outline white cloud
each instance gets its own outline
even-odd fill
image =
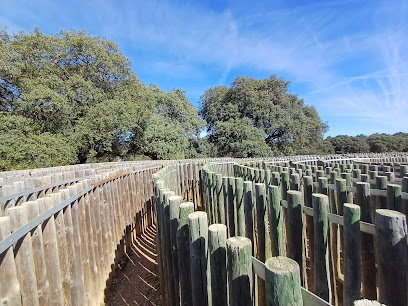
[[[265,2],[265,10],[259,5],[257,10],[248,8],[248,13],[242,14],[249,2],[232,2],[230,9],[214,11],[194,2],[152,0],[148,1],[101,1],[56,3],[38,0],[32,9],[22,9],[21,16],[34,24],[37,19],[41,28],[48,27],[48,32],[56,32],[62,27],[69,29],[85,29],[93,33],[117,41],[132,59],[136,69],[145,67],[162,74],[150,81],[160,85],[160,77],[173,78],[184,82],[186,74],[196,78],[202,82],[181,83],[177,86],[193,93],[213,85],[225,84],[235,77],[232,72],[256,71],[264,75],[278,74],[294,82],[293,87],[300,83],[308,85],[309,90],[300,94],[307,104],[314,105],[324,118],[333,119],[332,131],[341,130],[336,119],[340,116],[352,117],[359,116],[368,122],[373,121],[373,132],[376,124],[386,121],[397,130],[408,131],[408,125],[403,123],[408,114],[408,52],[408,2],[402,0],[398,1],[320,1],[302,6],[281,8],[288,3],[284,1],[271,3]],[[5,17],[0,12],[0,21],[5,20],[14,27],[28,28],[24,21]],[[18,6],[30,8],[28,0]],[[12,9],[14,2],[9,1],[5,8]],[[45,15],[52,16],[52,20],[44,20]],[[142,50],[145,56],[138,58],[138,53]]]

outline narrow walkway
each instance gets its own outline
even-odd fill
[[[112,279],[112,284],[105,289],[105,306],[130,305],[160,305],[160,295],[156,246],[156,229],[154,225],[151,228],[147,229],[145,233],[138,238],[132,246],[130,252],[121,263],[121,269],[117,271],[116,276]]]

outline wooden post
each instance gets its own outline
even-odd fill
[[[269,186],[269,218],[270,226],[271,252],[272,256],[286,256],[286,250],[284,238],[283,233],[283,219],[282,208],[280,204],[281,198],[281,191],[279,186]]]
[[[367,174],[361,174],[360,178],[361,182],[369,182],[369,175]]]
[[[316,182],[318,182],[318,178],[323,177],[325,177],[324,171],[322,170],[317,170],[316,173]]]
[[[162,240],[163,235],[162,230],[163,232],[162,208],[160,197],[159,189],[164,187],[164,182],[160,178],[159,174],[155,173],[153,176],[153,185],[155,209],[156,219],[157,219],[156,224],[157,229],[156,240],[157,249],[158,257],[158,271],[160,280],[160,284],[161,302],[164,303],[166,298],[165,283],[164,255],[162,251],[162,246],[164,242]],[[136,174],[135,182],[136,184],[136,193],[138,193],[138,174]],[[135,225],[136,229],[134,230],[135,234],[135,241],[137,238],[136,234],[137,230],[137,220],[135,216]],[[136,215],[137,217],[138,206],[136,208]]]
[[[297,191],[288,191],[288,207],[287,212],[288,222],[287,235],[288,253],[288,257],[291,258],[297,262],[301,268],[300,273],[303,284],[306,280],[305,267],[304,245],[303,228],[303,196],[301,192]]]
[[[36,281],[35,267],[33,258],[33,254],[31,238],[31,234],[29,233],[17,241],[15,248],[15,260],[17,275],[20,284],[22,303],[24,305],[39,305],[38,292]],[[27,209],[23,206],[19,206],[15,207],[7,208],[6,212],[10,218],[11,231],[13,232],[25,225],[28,221]]]
[[[345,203],[344,206],[344,230],[343,234],[344,242],[343,250],[344,262],[344,269],[343,304],[345,306],[353,306],[354,301],[360,299],[361,295],[361,243],[360,220],[360,207],[357,205]]]
[[[272,176],[271,181],[271,185],[280,186],[280,176],[279,172],[272,172],[271,175]]]
[[[226,240],[227,247],[228,269],[229,305],[240,306],[253,305],[252,288],[252,259],[251,252],[252,248],[250,239],[243,237],[232,237]]]
[[[33,257],[34,261],[37,284],[38,292],[39,292],[38,296],[40,305],[45,305],[49,303],[50,290],[49,285],[49,281],[47,277],[46,260],[44,253],[44,245],[42,232],[42,228],[41,224],[31,230],[31,237],[33,252]],[[27,208],[28,220],[31,220],[35,218],[40,214],[39,205],[38,201],[29,201],[21,205]]]
[[[255,169],[254,171],[254,175],[255,183],[260,183],[260,171],[259,169]]]
[[[253,197],[252,182],[250,181],[245,181],[244,184],[244,202],[245,224],[245,236],[250,239],[252,243],[252,247],[254,247],[254,225],[253,221],[254,215],[254,206]],[[254,252],[252,252],[253,257],[254,256]]]
[[[178,259],[176,234],[177,232],[179,221],[180,205],[182,200],[182,196],[172,196],[168,198],[169,204],[170,231],[171,259],[172,257],[173,273],[174,278],[172,281],[174,287],[174,291],[175,295],[176,305],[180,305],[180,298],[179,291],[180,293],[179,280],[179,274]]]
[[[300,178],[298,173],[295,173],[290,175],[290,190],[293,190],[300,191]]]
[[[289,189],[290,186],[289,181],[289,173],[284,171],[285,172],[281,172],[281,180],[282,194],[282,198],[283,200],[287,200],[287,193]]]
[[[216,176],[215,178],[216,173],[212,172],[208,172],[209,180],[209,185],[210,201],[209,205],[210,205],[211,218],[209,221],[210,224],[217,223],[218,207],[217,199],[216,194]]]
[[[92,276],[91,271],[89,254],[89,250],[88,246],[90,242],[87,233],[88,229],[87,228],[85,206],[85,200],[83,195],[78,200],[77,210],[78,214],[79,229],[79,233],[81,242],[80,246],[81,248],[81,262],[83,274],[85,295],[86,302],[89,303],[92,296]],[[81,183],[75,184],[77,192],[80,192],[84,189]],[[119,241],[119,237],[121,230],[118,219],[117,226],[117,238]],[[118,204],[118,200],[116,198],[115,201],[116,209],[117,209]],[[116,184],[112,191],[117,193]],[[116,217],[119,216],[119,212],[116,210]]]
[[[353,178],[357,178],[355,179],[359,180],[361,179],[361,169],[354,169],[353,172]]]
[[[245,236],[245,217],[244,206],[243,185],[243,179],[241,178],[235,178],[235,188],[236,208],[235,206],[237,216],[236,233],[239,236]]]
[[[378,172],[376,171],[369,171],[369,178],[370,180],[375,182],[378,175]]]
[[[211,295],[212,299],[216,305],[228,305],[227,286],[227,262],[226,251],[227,229],[225,225],[221,224],[211,224],[208,229],[209,249],[210,263],[211,285]]]
[[[353,306],[384,306],[384,304],[380,303],[377,301],[370,300],[364,299],[360,299],[362,300],[356,300],[353,304]]]
[[[265,170],[265,180],[266,190],[271,183],[271,171],[269,170]]]
[[[377,176],[376,181],[376,189],[381,190],[387,190],[387,177],[385,176]],[[375,208],[378,209],[386,209],[387,207],[387,198],[385,197],[377,196],[375,200]]]
[[[387,208],[390,210],[396,210],[400,212],[404,212],[402,211],[401,198],[401,187],[400,185],[392,184],[388,184],[387,187]]]
[[[0,254],[0,300],[3,305],[22,305],[22,301],[20,289],[20,285],[18,280],[17,273],[14,256],[13,247],[11,247],[4,252]],[[0,241],[4,240],[11,234],[10,229],[10,217],[0,217]]]
[[[169,198],[176,194],[172,191],[163,191],[163,210],[164,232],[164,251],[165,263],[167,282],[167,293],[168,303],[171,305],[176,305],[176,294],[178,297],[178,293],[175,292],[175,286],[173,285],[174,279],[174,274],[172,257],[170,228],[171,226],[170,219],[170,215]]]
[[[222,175],[220,174],[216,174],[215,176],[216,190],[216,194],[218,206],[218,222],[226,225],[224,196],[223,192],[222,183]]]
[[[402,199],[401,202],[402,207],[402,211],[408,219],[408,200],[406,199]],[[408,193],[408,177],[403,177],[402,180],[401,187],[401,191],[407,193]]]
[[[325,167],[325,172],[326,176],[329,176],[332,170],[332,167],[328,166]]]
[[[105,270],[106,263],[105,252],[106,247],[104,243],[102,227],[103,210],[103,202],[100,197],[102,186],[98,186],[92,189],[90,209],[91,209],[91,220],[94,225],[95,245],[96,263],[98,276],[97,291],[98,294],[97,301],[102,301],[104,297],[104,290],[106,286],[106,276],[107,274]],[[67,248],[68,248],[65,236],[65,225],[62,210],[55,217],[57,232],[57,239],[59,251],[61,268],[61,273],[69,276],[67,253]],[[64,302],[66,304],[69,285],[71,280],[63,275]],[[62,201],[61,195],[54,195],[54,206]],[[101,180],[101,176],[98,175],[94,177],[93,183],[96,183]],[[129,228],[131,227],[131,219],[130,217],[134,215],[130,210],[129,215]],[[129,201],[130,206],[130,199],[134,200],[134,196],[128,193],[130,198]],[[129,237],[128,248],[131,246],[131,237]],[[130,183],[130,175],[127,182]],[[131,230],[129,229],[129,235],[131,235]],[[63,234],[64,238],[59,239]]]
[[[351,174],[346,172],[341,174],[341,177],[346,180],[346,187],[351,187],[352,185],[352,183]],[[353,201],[353,193],[349,192],[347,196],[347,203],[352,203]]]
[[[406,176],[408,176],[408,165],[401,165],[400,168],[400,178],[402,178]]]
[[[180,289],[181,297],[181,301],[180,305],[185,306],[192,305],[193,301],[192,295],[191,280],[190,253],[189,231],[188,224],[188,215],[194,212],[194,204],[190,202],[180,204],[179,209],[179,221],[176,234],[177,242],[178,265],[179,269]]]
[[[60,267],[58,251],[57,236],[54,216],[52,215],[49,219],[43,222],[42,226],[43,232],[44,254],[47,259],[45,263],[47,270],[47,278],[49,282],[50,286],[50,294],[49,303],[55,305],[63,305],[64,301],[63,297],[61,272]],[[38,200],[40,207],[40,213],[43,213],[53,207],[53,202],[51,197],[47,197]]]
[[[313,271],[314,281],[313,283],[314,293],[328,302],[331,302],[332,298],[329,261],[329,224],[328,220],[329,206],[328,196],[320,194],[313,194],[313,209],[314,231],[314,262]]]
[[[94,224],[92,216],[93,212],[92,213],[90,201],[92,196],[93,191],[92,190],[83,196],[83,201],[85,216],[84,220],[86,229],[86,237],[88,240],[87,247],[88,245],[88,253],[90,276],[91,276],[90,280],[91,300],[94,301],[97,299],[98,269],[97,264],[97,256],[95,252],[95,245],[97,242]],[[126,223],[124,217],[125,212],[123,210],[125,205],[122,200],[123,196],[122,184],[121,183],[122,179],[119,179],[117,189],[118,187],[119,193],[121,210],[123,218],[122,228],[121,229],[123,234],[126,229]],[[48,198],[45,204],[48,209],[52,208],[53,204],[52,199]],[[82,186],[85,190],[90,184],[91,180],[87,179],[82,182]],[[53,216],[50,222],[54,223],[54,232],[55,230],[55,221]]]
[[[388,171],[390,172],[385,172],[384,175],[388,178],[386,179],[390,182],[394,182],[395,181],[395,177],[394,172]]]
[[[236,204],[235,191],[235,178],[233,177],[228,177],[228,231],[229,229],[228,235],[231,236],[235,236],[237,223],[236,220],[236,207],[235,202]]]
[[[224,212],[225,216],[224,217],[225,223],[223,223],[227,226],[228,236],[230,232],[229,223],[229,210],[228,212],[229,207],[228,188],[228,179],[227,177],[223,177],[222,180],[222,191],[224,199]]]
[[[79,224],[79,216],[78,207],[79,203],[77,199],[71,205],[71,207],[66,210],[67,216],[68,217],[71,211],[72,222],[70,223],[68,218],[65,219],[67,224],[72,224],[72,242],[70,251],[68,255],[71,266],[72,275],[71,292],[71,299],[74,303],[78,300],[80,305],[86,303],[85,291],[84,282],[82,262],[81,245],[80,229]],[[77,194],[77,184],[68,187],[69,194],[67,196],[71,197]],[[69,230],[67,234],[68,241],[71,241],[71,232]],[[115,240],[112,236],[112,242]],[[111,257],[112,261],[114,258],[112,255]],[[113,226],[110,228],[113,230]]]
[[[189,223],[190,245],[191,276],[193,303],[194,306],[205,305],[203,306],[211,305],[211,291],[208,290],[208,285],[210,277],[208,266],[208,227],[207,214],[204,212],[198,211],[188,215]]]
[[[279,256],[277,257],[273,257],[268,259],[265,264],[266,297],[268,306],[276,306],[297,305],[302,306],[303,304],[301,291],[300,270],[299,266],[296,261],[286,257]]]
[[[320,194],[329,195],[328,179],[325,177],[318,177],[319,192]]]
[[[211,204],[211,199],[210,182],[209,173],[207,170],[203,170],[204,182],[203,180],[204,190],[204,197],[205,201],[204,202],[205,210],[203,210],[207,213],[209,220],[210,223],[211,221],[212,214],[211,209],[212,209]]]
[[[257,248],[257,257],[261,262],[265,262],[266,258],[272,257],[271,256],[270,239],[269,232],[267,228],[268,220],[266,205],[266,199],[265,184],[261,183],[255,183],[256,199],[256,216],[257,242],[256,244]],[[265,305],[266,300],[265,295],[265,285],[264,280],[258,277],[258,303],[261,305]]]
[[[377,296],[376,291],[376,268],[375,263],[374,244],[373,235],[366,233],[362,233],[361,237],[362,247],[362,274],[363,296],[365,298],[375,300]],[[356,189],[357,192],[356,197],[356,204],[360,206],[361,210],[361,221],[372,223],[371,211],[370,204],[370,184],[365,182],[356,182]]]
[[[362,166],[361,164],[361,173],[364,174],[368,174],[368,172],[369,166],[367,164],[363,164]]]
[[[406,218],[404,214],[394,211],[380,209],[376,211],[376,232],[377,250],[378,270],[379,292],[379,301],[388,305],[407,305],[408,302],[407,295],[407,229]]]
[[[306,249],[308,252],[310,267],[313,272],[314,260],[314,227],[313,216],[306,215],[306,241],[310,241],[309,242],[309,246]],[[313,176],[304,176],[303,179],[304,201],[305,206],[312,207],[313,182]],[[310,273],[311,277],[311,283],[313,284],[314,273]],[[306,248],[307,246],[305,242]]]
[[[264,170],[260,170],[259,173],[259,183],[265,183],[265,172]]]

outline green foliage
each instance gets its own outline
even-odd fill
[[[214,132],[210,138],[214,143],[218,150],[220,156],[245,157],[266,156],[270,156],[272,152],[264,140],[264,134],[261,129],[252,126],[250,121],[248,118],[234,119],[232,118],[227,121],[220,121],[215,123],[214,128]]]
[[[46,167],[71,164],[76,161],[74,146],[70,143],[62,135],[54,135],[48,132],[40,133],[37,129],[35,122],[30,119],[18,115],[0,114],[0,171],[9,170],[16,170],[20,169]]]
[[[151,95],[147,94],[148,90],[136,77],[131,70],[129,60],[121,53],[115,43],[98,37],[93,37],[81,32],[62,32],[58,35],[46,36],[36,29],[32,34],[21,33],[15,36],[1,35],[0,48],[0,57],[5,64],[0,67],[0,81],[1,87],[0,110],[4,113],[20,115],[35,122],[39,133],[48,133],[65,140],[73,145],[79,161],[84,161],[89,158],[113,155],[116,144],[120,144],[128,131],[142,129],[150,116]]]
[[[362,153],[369,152],[370,150],[366,137],[362,135],[354,137],[349,136],[345,135],[339,135],[335,137],[328,137],[327,139],[332,145],[334,149],[334,152],[338,154],[355,153]]]
[[[151,118],[151,121],[145,132],[145,136],[146,142],[143,149],[145,154],[153,159],[184,159],[184,151],[188,144],[186,137],[184,137],[182,127],[177,123],[156,115]]]
[[[375,134],[371,135],[367,138],[367,142],[369,146],[371,152],[375,152],[379,153],[384,152],[399,151],[408,152],[408,133],[397,133],[392,135],[382,134]]]
[[[186,153],[186,158],[203,158],[214,157],[218,155],[215,147],[214,144],[209,141],[208,138],[200,138],[196,137],[198,138],[189,138],[189,145],[188,149]]]
[[[390,152],[394,151],[399,152],[408,152],[408,133],[397,133],[392,135],[386,134],[373,134],[369,136],[362,135],[354,136],[340,135],[333,137],[327,137],[326,141],[330,142],[333,148],[335,153],[341,154],[350,153],[366,153],[370,152],[375,153]]]
[[[119,50],[118,46],[111,41],[89,35],[83,32],[62,32],[57,35],[44,35],[38,29],[31,33],[21,33],[12,36],[0,30],[0,112],[0,116],[10,118],[10,116],[33,126],[31,130],[25,133],[26,145],[18,146],[23,140],[17,132],[18,128],[8,131],[3,122],[0,131],[7,142],[2,143],[2,165],[3,169],[29,167],[31,163],[38,166],[82,162],[110,161],[117,158],[124,159],[128,156],[144,154],[153,158],[182,158],[188,147],[188,139],[196,136],[204,123],[182,90],[178,89],[165,93],[154,85],[147,87],[139,81],[132,71],[130,62]],[[25,151],[16,154],[19,147]],[[22,123],[20,127],[24,131],[25,127]]]
[[[352,137],[341,135],[323,140],[322,135],[327,129],[327,125],[322,122],[315,108],[304,105],[304,101],[289,92],[289,82],[274,76],[263,80],[244,77],[238,77],[229,88],[221,86],[210,88],[201,97],[201,117],[180,88],[165,92],[153,84],[148,87],[141,83],[131,69],[131,63],[121,52],[114,42],[80,32],[62,32],[56,35],[45,35],[38,31],[10,35],[0,29],[0,170],[45,167],[76,163],[120,160],[200,158],[220,156],[249,157],[298,154],[408,151],[408,134],[400,133],[392,135],[380,134]],[[207,125],[208,138],[199,138],[200,131]]]
[[[303,101],[288,91],[289,82],[273,76],[268,79],[260,80],[244,77],[238,77],[232,84],[230,88],[220,86],[208,89],[201,98],[201,108],[200,112],[208,125],[207,129],[210,141],[215,144],[220,154],[239,157],[254,156],[266,156],[272,154],[301,154],[314,153],[321,144],[323,134],[327,129],[327,125],[322,123],[317,112],[313,107],[305,106]]]
[[[151,116],[145,130],[141,133],[134,132],[131,137],[130,152],[141,152],[153,159],[184,159],[189,147],[189,139],[195,139],[204,125],[203,119],[199,117],[197,111],[187,98],[184,91],[180,89],[175,89],[166,93],[153,84],[149,87],[153,96],[154,105],[152,118]]]

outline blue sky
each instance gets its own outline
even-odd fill
[[[51,0],[0,0],[0,27],[6,27],[8,31],[31,31],[37,26],[46,34],[56,33],[62,30],[85,30],[89,33],[113,40],[120,45],[121,51],[131,59],[135,73],[146,84],[153,83],[166,91],[176,88],[183,88],[191,102],[197,106],[201,94],[211,86],[222,85],[229,86],[237,76],[248,76],[256,78],[266,78],[273,74],[291,81],[291,91],[317,109],[323,121],[327,121],[331,129],[325,136],[343,134],[354,135],[358,134],[408,132],[408,19],[408,0],[382,1],[370,0],[312,1],[276,0],[272,1],[218,0],[159,1],[153,0],[73,0],[69,1]]]

